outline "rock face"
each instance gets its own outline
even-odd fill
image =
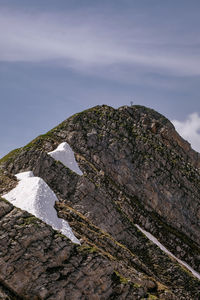
[[[181,138],[167,119],[155,111],[141,106],[123,107],[116,110],[107,106],[97,106],[81,113],[74,115],[46,134],[38,137],[25,147],[15,150],[0,160],[0,195],[4,194],[16,186],[17,182],[14,174],[25,171],[33,171],[34,175],[42,178],[54,192],[59,200],[56,204],[58,215],[68,221],[76,236],[81,241],[81,245],[76,245],[44,223],[31,215],[14,207],[4,200],[0,200],[0,298],[5,299],[168,299],[196,299],[200,298],[199,279],[152,243],[135,225],[136,224],[152,234],[178,258],[184,261],[200,273],[200,230],[199,226],[200,210],[200,154],[191,149],[188,143]],[[78,175],[47,154],[54,150],[63,142],[67,142],[73,150],[83,175]]]

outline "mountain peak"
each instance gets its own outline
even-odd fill
[[[0,161],[1,182],[0,189],[1,196],[18,184],[15,174],[27,171],[42,179],[56,195],[57,199],[55,206],[59,217],[67,221],[80,242],[81,246],[74,245],[64,237],[60,237],[58,245],[56,246],[58,237],[52,229],[46,229],[50,234],[51,251],[48,251],[48,261],[53,264],[46,266],[45,259],[45,244],[34,230],[34,224],[25,224],[23,228],[33,228],[35,241],[39,241],[41,252],[35,257],[38,264],[37,279],[45,273],[45,279],[39,285],[31,266],[31,272],[26,279],[22,276],[21,284],[16,274],[19,270],[11,258],[11,251],[2,264],[16,269],[9,278],[6,273],[0,273],[4,287],[9,287],[9,291],[21,297],[30,297],[31,293],[42,299],[94,299],[137,299],[154,297],[158,299],[198,299],[199,276],[193,276],[199,272],[200,243],[199,236],[199,217],[200,163],[199,154],[190,148],[190,144],[179,136],[171,122],[156,111],[139,105],[123,106],[117,109],[104,105],[94,107],[72,116],[47,133],[38,137],[24,147],[12,152]],[[18,223],[17,213],[23,221],[27,213],[18,211],[2,200],[2,230],[4,234],[5,224],[9,222],[9,232],[11,236],[17,227],[17,234],[22,238],[24,233]],[[28,253],[19,254],[18,258],[21,262]],[[69,151],[64,145],[68,145],[73,153],[72,157]],[[55,258],[55,250],[63,254]],[[44,223],[36,223],[42,228],[46,228]],[[84,260],[88,263],[87,271],[84,266]],[[10,237],[6,242],[7,247],[11,242]],[[31,243],[27,251],[31,252]],[[76,161],[71,161],[74,154]],[[25,236],[29,241],[28,231]],[[56,283],[51,282],[55,276]],[[157,239],[160,244],[154,244]],[[148,236],[155,237],[150,240]],[[162,252],[166,248],[168,252]],[[173,257],[177,258],[178,264]]]

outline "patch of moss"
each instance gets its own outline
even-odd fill
[[[147,299],[155,300],[159,298],[158,297],[152,294],[148,294],[148,298]]]
[[[38,225],[38,218],[37,218],[34,216],[31,216],[29,217],[23,219],[24,222],[19,226],[24,226],[32,224],[37,225]]]
[[[23,149],[28,149],[34,147],[32,146],[36,146],[38,147],[42,146],[44,141],[49,139],[51,140],[55,140],[55,138],[52,132],[52,130],[42,135],[40,135],[25,146],[24,145]]]
[[[133,283],[133,287],[137,289],[141,287],[141,285],[136,283]]]
[[[57,233],[56,234],[57,237],[65,238],[67,237],[63,234],[59,232]]]
[[[10,160],[10,161],[14,160],[15,156],[19,153],[22,148],[18,148],[16,149],[15,149],[10,152],[2,158],[0,160],[0,164],[4,163]]]
[[[119,283],[124,284],[128,284],[130,280],[127,278],[122,276],[119,272],[115,270],[112,275],[112,280],[117,284],[121,284]]]
[[[80,159],[85,162],[86,162],[89,167],[96,173],[98,174],[99,172],[99,170],[95,167],[93,163],[89,162],[84,156],[79,154],[78,156],[79,158]]]
[[[2,158],[0,160],[0,164],[2,164],[7,162],[11,163],[10,162],[14,161],[14,160],[19,153],[24,150],[28,150],[33,147],[40,148],[38,149],[42,148],[43,145],[45,140],[54,141],[56,138],[51,130],[45,134],[39,136],[23,147],[15,149],[10,152]]]
[[[80,245],[82,246],[78,246],[77,249],[77,250],[81,252],[94,253],[98,253],[99,252],[97,248],[95,247],[94,247],[87,245]]]
[[[0,201],[2,201],[8,204],[10,204],[10,202],[4,198],[0,197]]]

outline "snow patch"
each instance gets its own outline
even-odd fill
[[[80,244],[80,242],[75,236],[72,231],[71,227],[69,226],[68,222],[60,218],[58,218],[57,213],[54,207],[55,201],[59,201],[58,200],[55,194],[49,187],[42,178],[38,177],[34,177],[33,173],[30,171],[16,174],[15,176],[20,180],[17,186],[9,192],[2,196],[7,200],[15,206],[19,208],[27,211],[43,221],[54,228],[52,229],[58,230],[70,239],[73,243]]]
[[[25,172],[19,173],[14,176],[16,176],[18,180],[22,180],[27,178],[34,177],[34,175],[32,171],[29,171]]]
[[[185,262],[179,259],[175,256],[164,246],[150,233],[140,227],[139,225],[135,224],[136,227],[150,240],[155,244],[163,251],[167,254],[171,256],[173,258],[178,262],[187,268],[194,276],[200,280],[200,274],[197,272]]]
[[[67,167],[73,171],[80,175],[84,175],[83,174],[78,165],[75,159],[74,153],[73,151],[67,142],[64,142],[60,144],[55,150],[48,153],[51,156],[56,160],[60,161],[61,162]]]

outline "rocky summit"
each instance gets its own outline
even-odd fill
[[[170,121],[154,110],[141,106],[124,106],[118,109],[103,105],[95,107],[72,116],[47,133],[38,137],[24,147],[14,150],[0,160],[0,299],[39,299],[64,300],[149,299],[187,299],[196,300],[200,298],[200,165],[200,154],[193,150],[188,142],[181,138]],[[67,221],[79,242],[74,243],[59,231],[54,229],[39,218],[7,201],[5,196],[20,183],[15,174],[31,171],[33,175],[42,179],[57,197],[55,203],[58,217]],[[65,149],[67,144],[72,150],[80,170],[79,174],[52,155],[58,147]]]

